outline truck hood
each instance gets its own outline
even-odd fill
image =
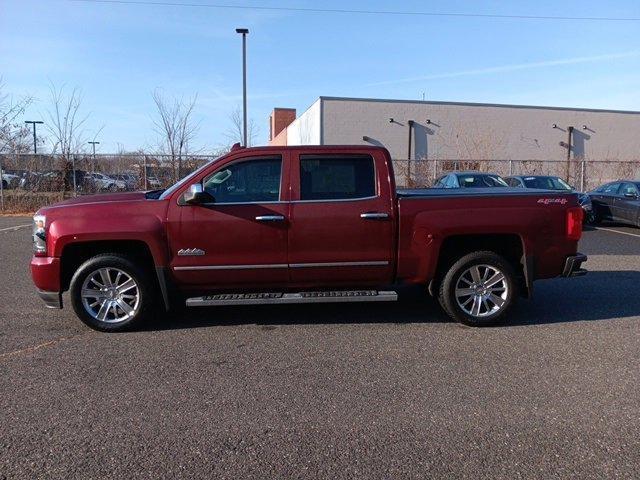
[[[100,194],[94,195],[84,195],[62,201],[51,205],[50,207],[55,207],[71,205],[104,203],[128,201],[137,201],[145,199],[145,192],[125,192],[121,193]]]

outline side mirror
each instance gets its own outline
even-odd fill
[[[192,184],[189,189],[185,192],[184,197],[185,203],[192,205],[202,204],[209,203],[213,203],[215,200],[212,195],[205,191],[200,183]]]
[[[631,198],[636,199],[638,198],[638,194],[636,193],[631,192],[627,192],[623,195],[627,198]]]

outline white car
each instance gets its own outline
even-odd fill
[[[126,189],[126,185],[124,181],[114,179],[102,173],[95,172],[93,173],[89,173],[85,176],[85,180],[90,183],[94,185],[97,190],[108,190],[113,191]]]
[[[161,188],[162,185],[158,178],[154,176],[148,176],[147,179],[147,186],[150,188],[156,189],[157,188]]]
[[[2,186],[4,188],[14,188],[18,186],[20,182],[20,177],[17,175],[7,173],[3,173],[1,174]]]

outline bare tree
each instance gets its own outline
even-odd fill
[[[68,161],[71,155],[84,148],[84,134],[83,127],[89,115],[80,116],[80,110],[83,98],[81,91],[75,86],[69,95],[66,93],[64,84],[59,89],[52,83],[50,86],[50,108],[47,112],[48,121],[44,124],[51,136],[52,148],[52,153],[60,153],[65,161]]]
[[[2,77],[0,77],[0,153],[24,153],[29,151],[30,147],[30,131],[19,118],[33,102],[33,97],[27,96],[17,98],[5,92],[5,86]]]
[[[197,99],[197,94],[187,100],[175,98],[169,101],[157,88],[153,93],[153,99],[157,109],[157,116],[154,120],[155,129],[160,137],[158,142],[161,153],[169,155],[174,181],[182,177],[183,156],[195,153],[191,149],[191,145],[197,134],[200,126],[193,118],[193,114]]]
[[[230,126],[224,134],[232,144],[237,142],[242,143],[243,139],[243,116],[241,108],[238,105],[229,115]],[[255,144],[255,141],[259,133],[259,129],[256,125],[253,119],[249,119],[247,126],[247,146],[251,146]]]
[[[52,153],[60,153],[60,169],[63,173],[60,187],[65,191],[76,187],[75,159],[72,155],[84,149],[85,143],[83,127],[89,115],[80,116],[80,110],[82,103],[82,95],[80,90],[75,86],[70,94],[65,91],[65,84],[58,88],[51,82],[49,92],[50,107],[47,111],[47,120],[44,125],[51,137]],[[73,180],[69,180],[70,176]]]

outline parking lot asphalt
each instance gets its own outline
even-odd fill
[[[533,300],[522,300],[512,312],[509,325],[476,330],[448,322],[432,300],[412,297],[395,304],[237,307],[191,310],[161,320],[145,331],[106,335],[86,329],[69,310],[46,310],[32,288],[29,272],[30,229],[1,230],[30,223],[28,218],[0,218],[0,479],[18,478],[640,478],[640,230],[615,225],[585,232],[580,249],[589,256],[587,277],[537,282]]]

